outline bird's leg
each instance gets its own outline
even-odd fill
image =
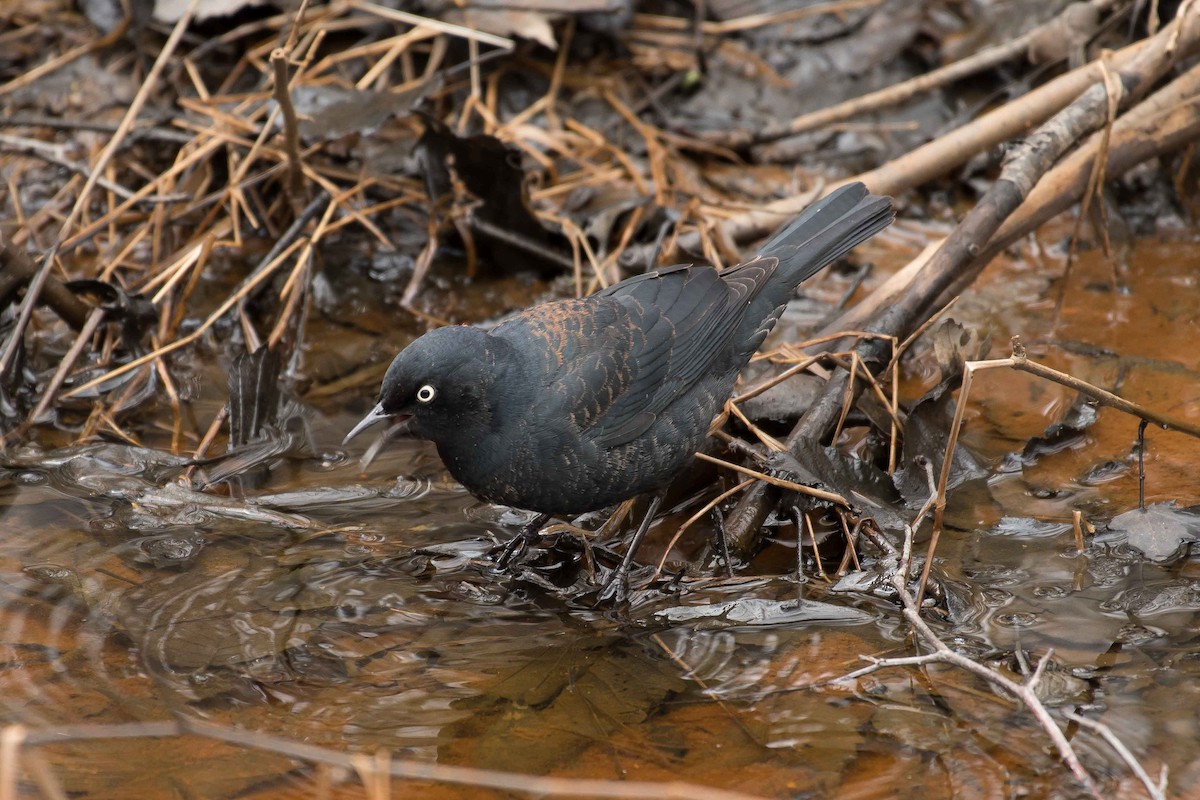
[[[612,601],[616,605],[621,605],[626,601],[628,592],[628,575],[630,567],[638,550],[663,499],[662,494],[655,494],[652,499],[646,514],[632,540],[620,564],[613,572],[597,597],[600,602]]]
[[[803,568],[803,544],[804,522],[804,511],[797,505],[793,504],[789,509],[796,527],[796,577],[798,592],[798,599],[803,600],[805,578]]]
[[[541,529],[550,519],[552,515],[544,513],[538,515],[532,520],[521,528],[520,532],[505,544],[496,560],[497,566],[501,569],[505,569],[514,557],[522,553],[531,542],[536,539]]]
[[[723,515],[718,506],[714,506],[710,512],[713,519],[715,531],[715,536],[725,563],[727,574],[730,578],[734,577],[734,573],[731,555],[728,543],[728,538],[725,531]]]

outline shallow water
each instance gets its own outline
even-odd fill
[[[18,789],[23,796],[132,797],[364,796],[362,783],[343,768],[323,771],[299,755],[134,725],[183,717],[345,752],[539,775],[684,782],[765,797],[1083,797],[1029,716],[970,677],[941,667],[921,673],[892,669],[848,683],[821,683],[862,666],[861,656],[910,655],[912,643],[893,603],[864,591],[837,592],[810,575],[802,592],[784,566],[795,557],[784,536],[737,578],[688,578],[680,595],[641,596],[627,619],[593,609],[577,593],[578,565],[566,565],[543,585],[497,572],[485,554],[519,525],[519,515],[481,506],[446,477],[430,445],[394,442],[364,475],[334,445],[358,417],[348,408],[311,417],[312,435],[329,455],[286,462],[243,498],[192,495],[170,485],[182,468],[165,455],[114,445],[45,453],[32,447],[8,453],[0,481],[0,694],[5,722],[22,724],[39,742],[23,749]],[[1052,648],[1047,699],[1107,723],[1154,775],[1165,764],[1177,794],[1200,778],[1200,658],[1196,658],[1200,585],[1193,557],[1155,564],[1103,529],[1104,521],[1137,505],[1136,420],[1104,408],[1091,426],[1020,463],[1012,458],[1071,406],[1073,395],[1060,387],[1007,371],[978,377],[964,438],[994,471],[954,493],[937,562],[950,596],[939,630],[957,649],[1014,675]],[[1059,326],[1052,328],[1054,290],[1037,271],[1005,261],[951,315],[1001,341],[1020,332],[1035,358],[1192,423],[1200,420],[1200,298],[1194,272],[1197,245],[1166,242],[1140,244],[1117,292],[1108,285],[1109,266],[1093,253],[1077,264]],[[1200,442],[1151,428],[1146,451],[1146,502],[1196,504]],[[1135,796],[1129,773],[1092,733],[1069,729],[1085,764],[1117,796]],[[404,797],[509,796],[442,782],[397,782]],[[1082,554],[1073,549],[1072,509],[1102,529]],[[645,558],[657,557],[673,527],[659,524]],[[726,603],[718,617],[697,610]]]

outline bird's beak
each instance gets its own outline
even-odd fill
[[[343,446],[347,444],[360,433],[364,430],[380,420],[388,418],[392,416],[384,412],[382,404],[377,404],[366,416],[351,429],[342,442]]]

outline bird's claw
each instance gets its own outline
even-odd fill
[[[502,570],[507,569],[514,559],[523,554],[527,548],[530,538],[526,531],[521,531],[500,548],[493,549],[492,553],[497,555],[495,561],[498,568]]]
[[[514,560],[524,553],[529,544],[538,538],[541,529],[550,518],[550,514],[540,514],[523,526],[519,533],[511,539],[501,548],[495,548],[488,555],[499,554],[496,560],[497,567],[502,570],[506,569]]]
[[[629,578],[628,571],[621,566],[615,569],[599,592],[596,605],[609,604],[615,607],[622,607],[628,603],[629,589]]]

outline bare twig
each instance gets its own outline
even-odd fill
[[[1147,421],[1167,430],[1173,430],[1200,439],[1200,426],[1159,412],[1128,400],[1084,381],[1029,359],[1018,337],[1014,337],[1012,358],[1001,360],[1013,362],[1009,365],[1014,368],[1063,385],[1093,399],[1102,406],[1108,406]]]
[[[1037,694],[1037,683],[1051,654],[1047,652],[1040,661],[1033,675],[1023,683],[1018,683],[995,671],[955,651],[945,644],[920,615],[918,601],[908,590],[907,572],[898,566],[890,574],[890,582],[901,600],[903,616],[923,641],[934,650],[930,653],[906,658],[886,659],[867,658],[869,666],[845,676],[842,680],[852,680],[880,669],[898,666],[923,666],[932,663],[941,663],[956,667],[979,677],[1016,699],[1032,714],[1053,742],[1060,756],[1077,780],[1098,800],[1102,797],[1093,779],[1079,759],[1072,746]],[[910,526],[905,535],[905,552],[911,551],[913,532]]]
[[[424,26],[469,40],[509,50],[515,46],[515,42],[511,39],[423,16],[382,6],[363,0],[350,0],[350,5],[365,12],[384,18],[416,26]]]
[[[698,452],[695,457],[749,476],[768,484],[846,507],[850,507],[849,502],[840,495],[777,477]]]
[[[1152,800],[1166,800],[1167,774],[1167,765],[1163,765],[1159,781],[1155,783],[1125,744],[1119,739],[1109,726],[1102,723],[1067,710],[1060,711],[1065,718],[1097,733],[1120,757],[1143,785]]]
[[[282,48],[278,48],[271,52],[270,60],[273,70],[274,79],[273,86],[274,96],[281,110],[284,121],[285,150],[287,155],[287,185],[288,199],[292,206],[294,213],[298,214],[302,208],[303,172],[299,136],[299,121],[290,94],[288,72],[289,51]]]
[[[1164,428],[1200,438],[1200,426],[1157,412],[1074,377],[1029,359],[1019,337],[1013,337],[1012,355],[1008,358],[966,363],[954,417],[950,430],[937,487],[933,528],[918,593],[918,601],[922,597],[942,528],[950,473],[974,376],[977,371],[999,368],[1010,368],[1026,372],[1062,385],[1091,398],[1101,405],[1108,406]]]

